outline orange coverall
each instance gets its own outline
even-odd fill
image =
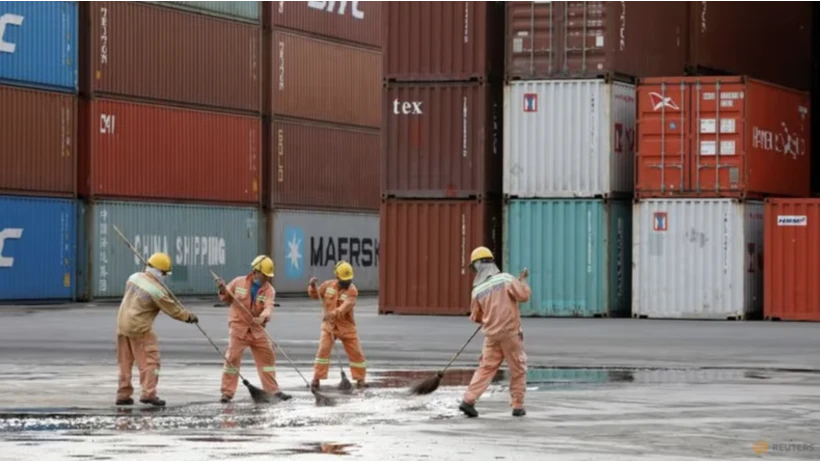
[[[308,295],[313,299],[322,299],[324,316],[331,316],[330,320],[322,320],[320,342],[314,365],[314,382],[327,378],[330,362],[331,351],[337,337],[342,342],[350,363],[351,376],[357,381],[364,381],[366,376],[366,360],[359,340],[353,312],[358,295],[357,289],[352,282],[346,290],[341,290],[337,281],[332,279],[323,283],[317,288],[309,284]]]
[[[238,374],[244,350],[250,346],[263,388],[266,392],[276,393],[279,389],[275,372],[275,353],[272,346],[263,329],[267,325],[267,321],[262,325],[255,325],[245,308],[255,316],[270,320],[273,309],[275,294],[273,286],[269,283],[261,284],[252,306],[251,293],[251,286],[254,280],[253,274],[237,277],[226,285],[226,289],[235,295],[236,302],[241,303],[245,309],[233,302],[229,309],[229,344],[221,384],[221,391],[224,396],[233,397],[238,384]],[[221,301],[231,301],[228,293],[219,293]]]
[[[178,321],[187,321],[191,313],[175,303],[152,273],[140,272],[131,275],[126,283],[124,296],[118,311],[117,326],[117,342],[116,349],[119,368],[119,381],[117,395],[118,400],[130,399],[133,393],[132,380],[132,369],[136,360],[140,375],[141,399],[151,400],[157,397],[157,388],[160,366],[160,357],[157,337],[153,331],[153,324],[158,313],[162,311]]]
[[[527,369],[526,356],[520,336],[521,324],[518,303],[529,301],[531,290],[527,284],[507,273],[497,273],[472,290],[471,314],[470,320],[482,324],[485,337],[480,365],[474,374],[464,397],[465,403],[472,404],[485,392],[504,359],[510,370],[510,382],[511,408],[523,409],[526,384],[526,375]]]

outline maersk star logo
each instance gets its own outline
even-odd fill
[[[304,233],[301,228],[287,226],[285,232],[285,243],[286,253],[285,257],[286,267],[286,277],[295,279],[302,277],[304,270]]]

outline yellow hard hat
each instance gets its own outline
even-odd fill
[[[147,261],[148,265],[162,272],[167,273],[171,273],[171,261],[170,257],[166,253],[158,252],[151,255],[151,256]]]
[[[339,261],[335,266],[335,270],[334,272],[337,278],[342,281],[351,281],[354,277],[354,272],[352,266],[348,262],[344,261]]]
[[[473,250],[471,254],[471,265],[478,260],[485,259],[493,259],[493,254],[487,247],[481,246]]]
[[[275,266],[273,261],[268,257],[264,255],[259,255],[252,261],[251,266],[252,270],[259,271],[264,275],[268,277],[274,277],[274,272]]]

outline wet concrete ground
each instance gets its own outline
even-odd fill
[[[0,460],[93,460],[309,459],[455,460],[538,459],[583,460],[817,459],[819,455],[819,328],[817,324],[748,322],[671,322],[648,320],[526,319],[524,324],[529,364],[526,418],[511,418],[507,392],[507,378],[502,372],[477,406],[481,417],[467,420],[456,408],[476,363],[482,338],[475,338],[434,395],[409,397],[406,390],[413,380],[429,376],[456,351],[474,328],[465,318],[376,316],[375,300],[363,299],[357,317],[370,369],[371,388],[348,396],[322,389],[338,400],[335,407],[317,408],[311,395],[280,353],[277,358],[278,382],[296,398],[273,405],[254,405],[241,384],[234,404],[219,405],[220,360],[195,328],[160,317],[157,324],[163,363],[159,390],[170,406],[159,410],[139,406],[123,409],[112,406],[116,384],[113,333],[117,304],[66,310],[0,307]],[[269,330],[310,380],[310,365],[317,343],[319,310],[308,301],[282,299]],[[190,304],[221,348],[226,345],[225,310],[201,303]],[[247,352],[242,371],[252,382],[259,383]],[[340,370],[335,364],[326,386],[337,384]]]

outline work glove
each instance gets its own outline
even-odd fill
[[[260,316],[261,317],[255,317],[253,320],[254,323],[258,325],[263,325],[263,326],[268,323],[269,318]]]
[[[521,281],[523,281],[527,279],[529,275],[529,272],[527,268],[524,268],[520,274],[519,279]]]
[[[189,313],[189,316],[187,320],[186,319],[186,323],[189,323],[198,324],[198,317],[193,313]]]
[[[312,277],[309,281],[309,285],[315,288],[317,287],[318,280],[316,277]]]
[[[224,289],[225,291],[225,285],[226,287],[224,280],[220,278],[216,278],[218,279],[215,279],[215,283],[221,293]]]

